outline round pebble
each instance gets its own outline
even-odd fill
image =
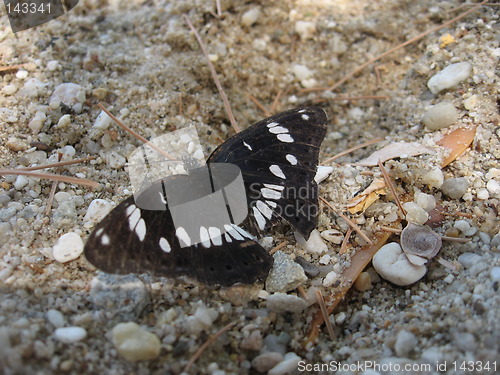
[[[493,282],[500,282],[500,267],[498,266],[494,267],[490,270],[490,276]]]
[[[438,130],[449,126],[453,124],[458,120],[459,116],[458,111],[452,103],[442,102],[435,105],[429,109],[425,112],[422,120],[424,124],[428,129],[433,130]]]
[[[161,343],[157,336],[143,329],[133,322],[128,322],[126,323],[118,323],[112,330],[112,341],[119,354],[129,361],[150,360],[158,357],[160,353]]]
[[[305,40],[312,39],[316,31],[316,26],[314,22],[306,21],[302,21],[300,20],[295,23],[295,32],[299,35],[300,39],[304,41]]]
[[[408,222],[412,222],[418,224],[424,224],[428,219],[428,215],[426,211],[414,202],[407,202],[403,204],[403,208],[404,208],[407,214],[406,215],[406,219]]]
[[[336,244],[341,244],[343,240],[344,236],[340,231],[333,229],[329,229],[322,232],[321,233],[321,237],[331,243]]]
[[[261,11],[259,7],[253,7],[244,13],[241,18],[241,24],[245,27],[249,27],[256,23],[259,19],[261,16]]]
[[[443,173],[440,167],[435,167],[421,175],[421,179],[422,183],[429,185],[430,187],[439,188],[442,186],[444,179]]]
[[[489,198],[489,193],[487,189],[485,188],[481,188],[483,189],[479,189],[476,194],[477,198],[481,200],[485,200]]]
[[[59,129],[63,129],[70,125],[71,121],[71,116],[68,114],[62,115],[58,122],[57,127]]]
[[[284,358],[282,354],[277,352],[265,352],[255,357],[252,361],[252,367],[256,370],[261,373],[265,373],[266,372],[275,366],[279,363],[283,361]]]
[[[111,152],[107,154],[107,158],[106,159],[107,163],[110,167],[114,169],[118,169],[122,168],[125,164],[126,163],[126,159],[121,155],[114,151],[111,151]]]
[[[17,85],[13,84],[8,84],[4,86],[2,90],[2,93],[7,96],[13,95],[18,89]]]
[[[48,320],[54,327],[59,328],[64,326],[65,322],[65,320],[63,314],[59,311],[54,309],[50,309],[47,313],[47,318]]]
[[[449,65],[429,79],[427,85],[430,90],[433,94],[437,94],[443,90],[449,89],[455,87],[462,81],[466,79],[471,75],[472,69],[472,65],[467,62],[462,62]]]
[[[274,293],[267,298],[266,304],[267,308],[272,311],[280,313],[286,312],[290,312],[297,313],[301,312],[308,307],[308,303],[303,299],[297,296],[285,294],[286,293]]]
[[[286,354],[283,361],[278,364],[268,371],[268,375],[284,375],[289,374],[297,370],[298,365],[301,359],[296,353],[291,352]]]
[[[73,232],[69,232],[61,236],[56,243],[53,248],[52,254],[55,260],[62,263],[66,262],[71,261],[78,258],[82,254],[84,246],[83,242],[79,234]]]
[[[489,193],[495,196],[496,196],[500,195],[500,183],[495,180],[492,179],[487,182],[486,187]]]
[[[443,183],[441,187],[441,191],[447,196],[452,199],[458,199],[462,197],[467,191],[468,187],[468,183],[467,178],[463,177],[455,178],[446,179]]]
[[[99,115],[97,117],[93,125],[93,128],[102,130],[106,130],[110,125],[112,123],[112,119],[103,111],[101,111]]]
[[[415,348],[418,343],[418,339],[413,333],[403,330],[401,330],[396,337],[396,341],[394,347],[396,354],[401,357],[407,357],[410,352]]]
[[[372,285],[371,278],[370,274],[367,272],[361,272],[354,283],[354,287],[359,291],[363,292],[372,289]]]
[[[414,197],[414,201],[417,205],[423,209],[428,212],[432,210],[436,207],[436,200],[434,196],[432,195],[423,193],[419,191],[416,191]]]
[[[106,200],[102,199],[94,199],[90,204],[84,217],[84,221],[87,222],[98,223],[110,212],[112,208],[112,204]]]
[[[310,70],[307,66],[299,64],[296,64],[292,66],[292,71],[296,78],[300,81],[301,85],[305,88],[307,88],[316,86],[317,82],[316,81],[313,77],[313,71]]]
[[[380,276],[396,285],[403,286],[409,285],[414,283],[420,279],[426,274],[427,270],[425,265],[418,266],[411,263],[403,252],[401,246],[397,243],[389,243],[380,248],[373,258],[373,266]]]
[[[14,187],[16,190],[20,190],[24,188],[25,186],[29,184],[29,180],[26,176],[20,175],[18,175],[14,183]]]
[[[55,338],[60,341],[64,343],[74,343],[80,341],[86,337],[87,333],[85,329],[80,327],[62,327],[56,329],[54,333]]]
[[[82,108],[82,104],[85,100],[85,89],[81,86],[77,84],[73,83],[63,83],[56,87],[50,99],[49,104],[50,109],[56,109],[60,107],[61,103],[73,109],[76,113],[80,113]]]
[[[204,331],[211,327],[213,323],[218,317],[218,312],[212,308],[208,308],[204,306],[199,306],[193,315],[188,317],[187,320],[188,327],[191,333],[197,335],[203,331]]]
[[[45,113],[41,111],[38,111],[33,118],[29,123],[28,126],[33,132],[33,133],[38,134],[40,131],[46,119],[47,118]]]

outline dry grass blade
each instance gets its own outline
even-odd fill
[[[351,235],[353,230],[352,227],[349,227],[345,235],[339,250],[339,254],[343,254],[347,253],[348,247],[349,239]]]
[[[318,198],[323,202],[332,210],[338,215],[344,219],[368,244],[373,244],[373,243],[368,237],[361,229],[361,228],[346,216],[339,211],[334,208],[328,201],[321,197]]]
[[[373,257],[376,252],[385,244],[391,233],[383,232],[378,235],[376,242],[370,245],[365,246],[354,254],[351,258],[351,263],[349,267],[344,270],[341,276],[342,283],[335,291],[329,299],[329,304],[326,313],[331,314],[345,296],[359,275],[366,267]],[[319,329],[324,320],[322,312],[318,312],[314,317],[312,322],[310,332],[304,344],[306,346],[316,342],[319,334]]]
[[[184,14],[183,16],[187,24],[195,36],[206,60],[212,75],[215,84],[219,92],[219,94],[224,104],[225,109],[231,124],[236,133],[240,132],[240,129],[237,124],[231,109],[229,102],[220,82],[218,78],[217,73],[214,67],[209,58],[208,53],[200,35],[194,27],[190,20],[188,16]]]
[[[383,138],[378,138],[371,140],[352,147],[337,154],[323,161],[321,164],[327,164],[340,157],[357,150],[382,141],[385,139]]]
[[[32,167],[21,168],[23,169],[21,170],[30,171],[44,169],[48,168],[59,167],[63,166],[76,164],[96,159],[96,157],[88,157],[86,158],[77,159],[69,161],[68,161],[49,164]]]
[[[466,243],[471,241],[471,239],[467,238],[463,238],[444,236],[440,236],[441,240],[449,241],[451,242]],[[393,233],[399,234],[403,231],[400,229],[383,226],[378,227],[382,230]]]
[[[177,161],[174,157],[169,154],[133,130],[126,125],[109,111],[105,107],[99,103],[98,107],[103,111],[118,125],[124,130],[132,135],[162,155],[166,158],[171,161]]]
[[[57,188],[57,183],[55,180],[52,184],[51,189],[47,203],[46,207],[45,214],[49,216],[50,212]]]
[[[401,202],[397,194],[394,186],[385,168],[380,160],[379,159],[378,164],[378,165],[382,173],[384,179],[391,192],[398,207],[404,216],[406,216],[406,212],[403,207]]]
[[[318,303],[320,307],[321,312],[331,340],[334,341],[335,337],[333,329],[331,322],[329,318],[329,314],[326,307],[325,301],[321,292],[318,288],[316,291],[316,295]]]
[[[188,372],[191,367],[206,349],[209,345],[213,343],[216,339],[226,332],[231,328],[238,322],[234,321],[225,326],[216,333],[209,338],[194,354],[191,358],[186,366],[183,371]]]
[[[270,250],[269,253],[270,254],[272,255],[273,254],[288,244],[288,240],[287,242],[286,240],[282,242]]]
[[[314,103],[318,103],[336,101],[347,101],[362,100],[377,99],[381,99],[381,100],[390,98],[389,96],[381,95],[367,95],[365,96],[349,97],[345,97],[325,98],[319,98],[314,100]]]
[[[417,41],[430,34],[440,30],[463,18],[469,14],[480,8],[480,7],[485,4],[490,0],[485,0],[480,3],[474,6],[469,10],[462,13],[456,17],[446,22],[441,25],[428,30],[405,42],[392,48],[378,56],[375,57],[366,62],[355,69],[331,86],[329,87],[321,87],[306,89],[301,90],[302,93],[308,92],[319,91],[333,91],[368,66],[377,61],[397,50]]]
[[[0,66],[0,72],[4,72],[13,70],[17,70],[17,69],[25,67],[28,64],[16,64],[18,65],[4,66]]]
[[[0,169],[0,175],[23,175],[31,177],[51,180],[56,181],[64,182],[68,183],[96,188],[100,186],[99,184],[93,181],[87,179],[83,179],[74,177],[60,175],[56,174],[35,172],[22,169]]]

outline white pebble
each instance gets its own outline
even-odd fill
[[[292,66],[292,71],[296,78],[300,81],[301,85],[305,88],[309,88],[314,86],[316,85],[316,81],[313,77],[314,72],[310,70],[307,66],[299,64],[296,64]]]
[[[42,82],[37,78],[31,78],[26,81],[23,87],[23,91],[30,97],[36,97],[41,94],[41,93],[46,86],[48,84],[46,84]]]
[[[71,107],[76,112],[81,111],[81,105],[85,100],[85,89],[81,86],[77,84],[73,83],[64,83],[56,87],[50,99],[49,104],[50,108],[55,109],[59,108],[62,103],[67,106]]]
[[[81,236],[74,232],[70,232],[61,236],[56,243],[53,248],[52,254],[55,260],[62,263],[66,262],[71,261],[78,258],[82,254],[84,246]]]
[[[449,126],[453,124],[458,120],[459,116],[458,111],[452,103],[442,102],[435,105],[430,108],[425,112],[422,120],[424,124],[428,129],[433,130],[438,130]]]
[[[334,244],[341,244],[344,238],[344,236],[340,231],[333,229],[329,229],[322,232],[321,233],[322,238]]]
[[[64,326],[65,322],[65,320],[63,315],[60,311],[53,309],[51,309],[47,311],[47,318],[48,320],[54,327],[59,328]]]
[[[330,271],[325,277],[323,280],[323,286],[325,287],[329,287],[333,285],[338,279],[339,278],[339,274],[334,271]]]
[[[243,14],[241,18],[241,24],[245,27],[249,27],[256,23],[259,19],[261,16],[261,11],[259,7],[255,7],[250,9]]]
[[[464,108],[470,111],[474,110],[477,105],[478,101],[478,99],[477,95],[473,95],[468,98],[463,100],[463,102]]]
[[[54,71],[58,69],[59,63],[57,60],[52,60],[47,63],[47,69],[50,71]]]
[[[60,149],[60,153],[62,154],[62,159],[66,160],[70,160],[76,155],[76,151],[74,147],[70,145],[66,145]]]
[[[301,361],[301,357],[299,357],[296,353],[291,352],[286,354],[284,360],[276,365],[272,369],[268,371],[267,375],[283,375],[290,374],[297,370],[299,362]]]
[[[103,199],[94,199],[90,204],[84,217],[84,221],[87,222],[98,223],[111,211],[112,207],[111,203]]]
[[[18,175],[14,183],[14,187],[16,190],[20,190],[24,188],[25,186],[29,184],[29,179],[26,177],[22,175]]]
[[[421,175],[421,180],[424,184],[428,184],[431,187],[437,188],[439,189],[443,184],[444,180],[444,176],[442,171],[440,167],[435,167],[429,171],[426,171],[425,173]]]
[[[197,308],[196,312],[191,316],[188,317],[187,320],[189,330],[192,334],[197,335],[203,331],[211,327],[213,323],[218,317],[218,313],[215,309],[202,306]]]
[[[497,267],[493,267],[490,271],[490,275],[493,282],[499,282],[500,280],[500,267],[496,266]]]
[[[425,265],[418,266],[411,263],[403,252],[399,244],[394,242],[385,245],[379,249],[373,258],[373,266],[380,276],[396,285],[403,286],[409,285],[414,283],[420,279],[426,274],[427,270]]]
[[[79,341],[85,338],[87,334],[86,329],[79,327],[64,327],[60,328],[57,328],[54,333],[55,338],[60,341],[64,343],[74,343]]]
[[[112,122],[112,119],[103,111],[101,111],[99,115],[97,117],[94,123],[93,128],[103,130],[107,129]]]
[[[46,119],[47,118],[45,113],[41,111],[38,111],[33,118],[29,123],[28,126],[33,132],[33,133],[38,134],[40,131]]]
[[[54,200],[55,198],[56,202],[61,203],[70,199],[71,198],[71,194],[67,192],[65,192],[59,191],[61,192],[57,192],[54,196]]]
[[[295,31],[299,36],[302,41],[310,39],[312,39],[316,31],[316,27],[315,23],[308,21],[297,21],[295,24]]]
[[[414,199],[415,203],[423,209],[428,212],[435,208],[436,206],[436,200],[434,196],[429,194],[423,193],[419,191],[417,191],[416,193],[415,191]]]
[[[320,254],[327,251],[328,249],[327,245],[323,240],[318,230],[316,229],[311,232],[309,239],[307,241],[299,232],[294,232],[295,239],[302,247],[306,251],[310,253],[315,253]]]
[[[18,89],[17,85],[11,83],[4,86],[2,90],[2,93],[7,96],[13,95]]]
[[[112,168],[114,169],[118,169],[122,168],[125,164],[126,163],[126,159],[121,155],[114,151],[111,151],[107,156],[106,160],[108,165]]]
[[[61,116],[57,124],[57,128],[59,129],[63,129],[69,126],[71,122],[71,116],[68,114],[64,114],[66,115]]]
[[[497,181],[492,179],[488,181],[486,187],[490,194],[495,195],[495,196],[500,194],[500,185]]]
[[[334,171],[333,167],[321,166],[319,166],[318,165],[316,174],[314,178],[315,182],[319,184],[320,183],[326,179],[327,179],[329,175]]]
[[[462,81],[468,78],[472,71],[472,65],[467,62],[461,62],[459,63],[451,64],[429,79],[427,85],[430,90],[433,94],[436,94],[443,90],[452,88],[458,85]]]
[[[423,225],[428,219],[428,215],[426,211],[414,202],[407,202],[403,204],[403,208],[407,211],[406,218],[407,222],[412,222],[414,223]]]
[[[285,294],[286,293],[274,293],[267,298],[266,305],[269,310],[280,313],[287,312],[298,313],[303,311],[308,307],[308,303],[303,299],[297,296]]]
[[[475,265],[481,262],[482,258],[480,255],[473,253],[469,252],[465,252],[460,255],[457,260],[465,269],[471,268]]]
[[[489,193],[487,189],[485,188],[483,188],[478,190],[476,195],[478,199],[483,200],[485,200],[489,198]]]
[[[157,336],[143,329],[133,322],[128,322],[126,323],[120,323],[115,326],[112,331],[112,337],[113,343],[119,354],[129,361],[150,360],[159,356],[161,347],[161,343]]]
[[[27,78],[28,76],[28,71],[24,70],[19,70],[16,74],[16,78],[23,80]]]
[[[410,352],[415,349],[418,343],[417,337],[413,333],[403,330],[401,330],[396,337],[396,341],[394,347],[396,354],[400,357],[407,357]]]
[[[454,227],[458,229],[465,236],[470,236],[474,235],[477,231],[477,228],[473,227],[465,220],[458,220],[454,223]]]

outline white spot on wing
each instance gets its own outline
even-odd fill
[[[288,134],[278,134],[277,137],[279,141],[286,143],[290,143],[294,142],[293,138]]]
[[[271,128],[280,124],[276,122],[272,122],[266,125],[268,126],[266,127]]]
[[[110,239],[108,235],[104,234],[101,238],[101,244],[106,246],[110,244]]]
[[[270,199],[274,199],[276,200],[281,198],[281,193],[278,191],[267,188],[261,188],[261,193],[264,198]]]
[[[287,154],[286,157],[287,161],[292,165],[296,165],[297,164],[297,160],[295,156],[290,154]]]
[[[251,151],[253,150],[251,146],[247,143],[244,141],[243,140],[243,145],[248,149]]]
[[[190,246],[191,244],[191,240],[189,236],[183,227],[180,227],[176,229],[176,235],[180,242],[182,242],[181,245],[182,247],[182,243],[186,246]]]
[[[167,200],[166,202],[165,198],[161,192],[157,192],[159,193],[161,202],[166,205],[167,204]]]
[[[263,185],[268,188],[276,190],[282,191],[284,190],[284,186],[272,184],[266,184],[264,183]]]
[[[221,232],[219,228],[215,227],[209,227],[209,232],[210,238],[214,245],[217,246],[223,245],[222,244]]]
[[[231,226],[239,232],[242,236],[250,239],[254,239],[254,237],[249,233],[245,231],[245,230],[234,224],[231,224]]]
[[[270,206],[273,208],[276,208],[277,207],[277,203],[272,201],[266,200],[265,202]]]
[[[202,243],[202,244],[205,248],[209,248],[211,246],[209,233],[207,229],[203,226],[201,226],[200,229],[200,239]]]
[[[280,126],[276,126],[269,129],[269,132],[275,134],[288,133],[288,129],[287,129],[284,127]]]
[[[141,218],[138,222],[136,227],[135,228],[135,232],[138,237],[140,241],[143,241],[145,237],[146,233],[146,227],[144,219]]]
[[[266,221],[264,217],[261,213],[256,207],[252,207],[253,213],[254,213],[254,217],[260,230],[263,230],[265,227]]]
[[[309,115],[305,114],[301,114],[303,115],[301,116],[303,120],[307,120],[305,121],[309,120]]]
[[[126,215],[129,216],[137,207],[133,204],[131,205],[128,207],[127,207],[126,211]]]
[[[129,225],[130,230],[134,230],[136,226],[141,218],[141,214],[140,209],[139,210],[136,206],[132,206],[136,208],[132,211],[132,212],[128,219]]]
[[[235,228],[231,225],[224,225],[224,227],[228,234],[237,240],[244,240],[244,239],[239,232],[235,230]]]
[[[96,236],[100,236],[104,230],[104,228],[101,228],[97,230],[95,234]]]
[[[259,200],[256,202],[256,206],[257,208],[267,219],[271,219],[272,213],[272,211],[270,207],[268,206],[263,202]]]
[[[226,232],[225,231],[224,235],[226,242],[230,242],[228,243],[232,242],[232,239],[230,235]]]
[[[306,112],[306,109],[302,109],[298,111],[298,113],[302,113]]]
[[[284,175],[282,169],[277,165],[274,164],[270,166],[269,169],[275,176],[284,179],[286,179],[285,175]]]
[[[159,245],[162,250],[167,253],[169,253],[171,251],[171,247],[168,241],[163,237],[161,237],[159,241]]]

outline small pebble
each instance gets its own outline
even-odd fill
[[[343,233],[335,229],[329,229],[322,232],[321,233],[321,237],[331,243],[336,244],[341,244],[344,238],[344,237]]]
[[[275,352],[265,352],[255,357],[252,361],[252,367],[259,372],[262,373],[266,372],[275,366],[279,363],[283,361],[284,357],[281,353]]]
[[[241,24],[245,27],[249,27],[253,25],[258,21],[261,16],[261,11],[259,7],[253,7],[244,13],[241,18]]]
[[[419,280],[426,274],[427,270],[426,265],[417,266],[412,264],[407,258],[399,244],[392,242],[394,243],[389,243],[380,248],[373,258],[373,266],[379,275],[385,279],[397,285],[402,286],[410,285]]]
[[[427,85],[431,92],[436,95],[441,91],[452,88],[456,86],[462,81],[466,79],[471,75],[472,69],[472,65],[467,62],[462,62],[449,65],[429,79]]]
[[[315,182],[318,184],[327,179],[329,175],[333,172],[334,168],[333,167],[323,166],[319,166],[318,165],[316,174],[314,178]]]
[[[416,191],[414,197],[414,201],[416,204],[427,212],[428,212],[432,210],[436,207],[436,200],[433,195],[423,193],[419,191]]]
[[[62,327],[58,328],[54,331],[54,335],[56,339],[64,343],[74,343],[80,341],[86,337],[87,333],[85,329],[80,327]]]
[[[70,125],[71,121],[71,116],[68,114],[64,114],[66,115],[61,116],[57,124],[57,128],[60,129],[64,129],[68,127]]]
[[[449,126],[453,124],[458,120],[459,116],[458,110],[450,103],[442,102],[435,105],[429,109],[425,112],[422,120],[424,124],[428,129],[433,130],[438,130]]]
[[[418,339],[413,333],[403,330],[402,330],[397,333],[396,340],[394,347],[396,354],[400,357],[407,357],[412,350],[414,350],[418,343]]]
[[[38,111],[30,122],[29,121],[28,127],[32,130],[34,134],[38,134],[40,131],[47,117],[45,113],[41,111]]]
[[[486,188],[482,188],[478,190],[476,194],[477,198],[481,200],[485,200],[489,198],[489,193],[487,189]]]
[[[18,175],[14,183],[14,187],[16,190],[20,190],[22,189],[29,184],[29,180],[26,176],[20,175]]]
[[[126,323],[118,323],[112,330],[112,341],[119,354],[129,361],[150,360],[158,357],[161,349],[161,343],[156,335],[143,329],[133,322],[128,322]]]
[[[50,71],[56,71],[58,69],[59,63],[57,60],[52,60],[47,63],[47,69]]]
[[[8,147],[13,151],[23,151],[28,149],[29,147],[27,143],[19,139],[14,137],[10,137],[6,142],[7,147]]]
[[[419,225],[409,221],[408,224],[403,230],[400,237],[401,247],[407,256],[410,254],[429,259],[433,258],[439,251],[441,249],[442,243],[441,237],[429,227],[425,225]],[[423,264],[421,260],[417,259],[417,265]]]
[[[65,322],[65,320],[63,314],[59,311],[54,309],[50,309],[47,313],[47,318],[48,320],[54,327],[59,328],[64,326]]]
[[[308,303],[303,299],[294,295],[290,295],[283,293],[274,293],[269,296],[266,302],[266,305],[269,310],[280,313],[287,312],[297,313],[301,312],[308,307]]]
[[[316,26],[314,22],[306,21],[302,21],[300,20],[295,23],[295,31],[299,36],[302,41],[309,40],[307,39],[312,39],[316,31]]]
[[[12,84],[8,84],[3,87],[2,92],[4,95],[8,96],[12,95],[17,92],[18,88],[17,85],[10,83]]]
[[[212,326],[213,322],[218,318],[218,312],[212,308],[208,308],[204,306],[199,306],[194,314],[188,317],[187,320],[188,327],[190,332],[195,335],[199,335],[203,331],[205,331]]]
[[[111,203],[106,200],[102,199],[94,199],[90,204],[84,217],[84,222],[90,222],[95,224],[99,222],[110,212],[113,207]]]
[[[428,171],[427,171],[421,175],[421,182],[435,188],[441,188],[442,185],[444,181],[444,176],[442,171],[440,167],[435,167]]]
[[[81,86],[77,84],[73,83],[63,83],[56,87],[50,99],[49,104],[50,109],[56,109],[60,107],[61,103],[73,109],[76,113],[80,113],[82,108],[82,104],[85,100],[85,89]]]
[[[477,105],[478,101],[478,99],[477,95],[473,95],[468,98],[464,100],[463,101],[464,108],[470,111],[474,110]]]
[[[480,255],[473,253],[469,252],[465,252],[458,257],[458,261],[464,268],[468,269],[472,267],[476,264],[480,262],[481,262],[482,258]]]
[[[406,215],[406,219],[408,222],[412,222],[418,224],[424,224],[428,219],[428,215],[426,211],[414,202],[407,202],[403,204],[403,208],[404,208],[407,214]]]
[[[453,226],[461,232],[464,236],[468,236],[468,237],[473,235],[477,232],[477,228],[476,228],[472,226],[465,220],[456,220]]]
[[[489,193],[494,196],[499,196],[500,194],[500,183],[495,180],[492,179],[487,182],[486,187]]]
[[[294,232],[294,235],[297,242],[305,251],[314,254],[320,254],[329,250],[326,244],[323,240],[318,230],[314,229],[311,233],[309,239],[307,240],[298,232]]]
[[[291,352],[286,354],[282,362],[279,363],[267,372],[268,375],[283,375],[290,374],[297,370],[299,362],[301,361],[301,357],[299,357],[296,353]]]
[[[102,130],[106,130],[112,122],[112,119],[103,111],[101,111],[99,115],[97,117],[94,123],[93,128]]]
[[[70,199],[71,198],[71,194],[67,192],[65,192],[59,191],[61,192],[57,192],[54,196],[55,201],[59,203],[61,203]]]
[[[62,263],[66,262],[71,261],[78,258],[83,252],[84,244],[79,234],[73,232],[69,232],[61,236],[56,243],[53,248],[52,254],[55,260]]]
[[[274,258],[274,263],[273,268],[270,272],[266,282],[266,290],[270,293],[280,292],[283,293],[295,289],[309,279],[306,276],[302,267],[291,259],[288,255],[278,250],[273,256]]]
[[[494,267],[490,270],[490,276],[493,282],[500,282],[500,267],[498,266]]]
[[[373,288],[370,275],[368,272],[361,272],[354,283],[354,286],[358,291],[363,292],[369,290]]]
[[[441,187],[441,191],[447,196],[452,199],[458,199],[462,197],[467,191],[468,187],[468,182],[467,178],[463,177],[453,178],[446,179],[443,183]]]
[[[28,76],[28,71],[21,69],[22,70],[18,70],[18,72],[16,74],[16,78],[23,80],[27,78]]]
[[[126,163],[126,159],[121,155],[114,151],[112,151],[105,156],[107,156],[106,160],[108,165],[112,168],[114,169],[118,169],[122,168],[125,164]]]
[[[307,66],[299,64],[296,64],[292,66],[292,71],[296,78],[300,81],[301,85],[305,88],[308,88],[316,86],[317,84],[316,80],[313,77],[314,73]]]
[[[242,339],[240,344],[240,348],[244,350],[260,351],[262,348],[263,344],[263,340],[261,332],[258,330],[253,330],[249,336]]]
[[[323,286],[325,287],[329,287],[333,285],[339,278],[339,274],[334,271],[331,271],[324,277],[323,282]]]

